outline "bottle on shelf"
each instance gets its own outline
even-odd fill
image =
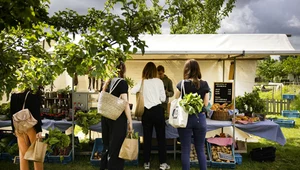
[[[57,112],[59,115],[62,111],[61,106],[61,101],[58,101],[57,108]]]
[[[57,103],[56,105],[56,100],[54,100],[54,102],[52,106],[53,114],[57,114],[58,112]]]

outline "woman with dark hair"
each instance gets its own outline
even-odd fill
[[[30,145],[38,139],[42,139],[42,124],[40,114],[40,110],[41,96],[40,91],[33,93],[29,90],[25,90],[25,92],[19,93],[13,93],[11,96],[10,103],[10,107],[11,123],[13,126],[13,115],[19,111],[23,109],[23,102],[24,104],[24,108],[27,108],[31,113],[33,117],[37,120],[37,124],[31,128],[26,131],[28,132],[19,134],[15,129],[12,125],[12,129],[17,138],[17,141],[19,149],[20,166],[20,170],[29,170],[29,162],[23,158],[26,152]],[[34,170],[43,170],[43,162],[34,162]]]
[[[170,166],[166,162],[166,147],[165,126],[164,111],[160,104],[165,101],[166,97],[163,82],[157,76],[157,70],[155,64],[152,62],[148,62],[145,66],[142,73],[142,81],[132,88],[131,93],[136,94],[140,89],[143,80],[143,89],[144,105],[145,109],[142,117],[143,135],[144,146],[143,150],[144,158],[144,169],[150,169],[150,160],[151,146],[153,127],[155,127],[156,132],[156,136],[158,144],[159,159],[160,165],[160,170],[170,169]]]
[[[183,80],[178,83],[176,87],[177,87],[177,92],[176,90],[175,98],[183,97],[184,94],[181,94],[180,90],[181,90],[182,81],[185,89],[185,94],[194,93],[198,93],[201,97],[204,103],[203,109],[200,113],[196,114],[189,115],[187,125],[185,128],[178,128],[179,135],[181,144],[181,154],[182,170],[190,170],[190,154],[192,139],[192,135],[194,138],[194,143],[198,159],[199,165],[200,170],[206,170],[207,167],[206,162],[206,158],[204,150],[205,144],[206,129],[207,129],[205,112],[205,108],[208,104],[209,96],[209,91],[210,89],[207,82],[200,79],[202,78],[199,65],[197,61],[192,59],[185,62],[183,73]]]
[[[130,109],[128,104],[123,112],[118,119],[114,120],[109,119],[104,117],[101,118],[102,134],[103,145],[104,147],[102,152],[102,156],[100,169],[102,170],[106,169],[111,170],[120,170],[124,169],[124,160],[119,157],[119,152],[121,148],[123,142],[126,136],[127,130],[132,131],[132,121]],[[108,92],[114,85],[115,89],[111,93],[111,94],[124,100],[128,102],[128,86],[127,82],[123,79],[125,76],[126,69],[125,64],[122,62],[117,66],[118,70],[118,77],[112,79],[105,82],[102,90]]]

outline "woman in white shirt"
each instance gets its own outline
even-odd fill
[[[144,159],[144,169],[150,169],[150,160],[151,146],[153,127],[155,127],[157,141],[158,143],[158,150],[159,154],[160,170],[170,169],[170,166],[166,162],[166,149],[165,126],[165,121],[163,108],[161,107],[161,103],[165,101],[166,97],[163,82],[157,76],[157,70],[155,64],[152,62],[148,62],[145,66],[142,73],[142,81],[132,88],[131,93],[136,94],[140,89],[143,80],[143,87],[144,107],[145,105],[144,112],[142,118],[144,145],[143,153]]]

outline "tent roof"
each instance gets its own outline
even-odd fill
[[[244,52],[245,56],[241,57],[247,59],[252,58],[256,59],[265,57],[271,55],[283,55],[300,54],[300,51],[295,51],[288,38],[285,34],[162,34],[158,35],[142,35],[140,38],[146,42],[145,55],[141,56],[140,50],[135,56],[134,54],[133,59],[184,59],[188,58],[211,59],[226,59],[235,56],[240,55]]]

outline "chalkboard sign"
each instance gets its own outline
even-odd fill
[[[215,82],[214,85],[214,103],[220,103],[218,104],[228,103],[228,104],[232,102],[232,95],[233,89],[232,91],[233,84],[230,82]]]

